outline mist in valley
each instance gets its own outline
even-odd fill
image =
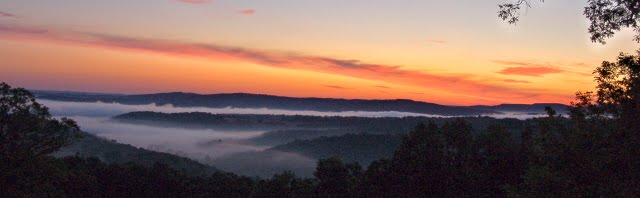
[[[55,117],[68,117],[78,122],[83,131],[122,143],[145,149],[173,154],[193,159],[202,163],[212,165],[223,170],[245,175],[267,177],[286,170],[290,170],[301,176],[310,176],[315,166],[315,159],[298,154],[269,150],[274,144],[256,143],[253,138],[260,138],[268,130],[235,130],[231,129],[227,130],[201,128],[193,129],[169,125],[165,123],[126,123],[113,120],[113,116],[136,111],[149,111],[167,113],[202,112],[217,114],[244,114],[277,115],[337,116],[346,117],[407,117],[411,116],[430,117],[451,117],[402,112],[364,112],[360,111],[332,112],[283,110],[262,108],[255,109],[239,108],[221,108],[175,107],[171,105],[165,105],[159,106],[154,104],[140,105],[127,105],[115,103],[91,102],[64,102],[48,100],[38,100],[47,107]],[[514,112],[496,115],[493,117],[514,117],[522,119],[537,117],[534,115]]]
[[[293,153],[266,151],[271,146],[253,144],[247,140],[261,135],[268,131],[251,131],[200,129],[188,129],[177,127],[167,127],[167,125],[137,124],[118,122],[111,119],[112,116],[133,111],[151,111],[173,113],[188,112],[235,113],[234,109],[181,108],[169,106],[143,105],[129,105],[101,103],[62,102],[45,100],[38,101],[48,107],[55,117],[67,117],[76,121],[83,131],[112,140],[137,147],[155,151],[168,153],[190,158],[205,164],[211,165],[223,170],[250,176],[268,177],[286,170],[290,170],[301,176],[310,177],[315,165],[315,159]],[[267,112],[267,110],[261,109],[251,112],[245,109],[237,113],[246,113]]]
[[[142,105],[131,105],[116,103],[94,102],[68,102],[39,99],[39,102],[46,105],[54,115],[61,116],[75,116],[73,115],[96,117],[110,117],[130,112],[139,111],[149,111],[165,113],[173,113],[200,112],[216,114],[247,114],[270,115],[293,115],[316,116],[364,117],[433,117],[448,118],[457,116],[449,116],[417,113],[393,111],[349,111],[331,112],[303,110],[290,110],[263,108],[235,108],[231,107],[223,108],[191,107],[176,107],[172,105],[157,105],[153,103]],[[507,118],[526,119],[547,116],[543,113],[531,114],[533,113],[510,111],[512,112],[502,112],[499,114],[482,114],[477,116],[485,116],[497,118]]]
[[[426,117],[453,117],[451,116],[445,116],[405,112],[391,111],[352,111],[330,112],[302,110],[289,110],[262,108],[231,108],[233,107],[221,108],[193,107],[176,107],[172,105],[158,105],[154,104],[138,105],[131,105],[116,103],[94,102],[65,102],[42,99],[38,101],[49,107],[51,112],[56,115],[63,116],[81,115],[85,116],[100,117],[108,116],[109,117],[125,113],[137,111],[149,111],[167,113],[202,112],[216,114],[248,114],[271,115],[295,115],[318,116],[364,117],[404,117],[413,116],[417,117],[421,116]]]

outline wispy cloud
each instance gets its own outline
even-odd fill
[[[378,85],[374,87],[386,89],[390,89],[390,87],[381,85]]]
[[[46,29],[38,28],[27,27],[13,26],[8,26],[0,25],[0,33],[8,33],[8,36],[13,35],[44,35],[50,32]]]
[[[502,70],[497,73],[499,73],[507,75],[514,75],[533,76],[537,77],[542,76],[548,74],[562,73],[565,71],[558,69],[546,67],[510,67]]]
[[[206,4],[212,1],[210,0],[176,0],[183,3],[194,4]]]
[[[9,39],[44,42],[89,47],[149,52],[178,56],[189,56],[208,59],[248,62],[270,67],[304,70],[385,82],[407,84],[440,91],[460,96],[461,100],[503,101],[512,98],[519,98],[532,92],[501,85],[488,83],[502,80],[503,79],[476,80],[470,75],[435,74],[416,70],[410,70],[398,65],[367,63],[358,60],[302,55],[294,53],[283,53],[257,50],[213,44],[192,43],[186,42],[163,40],[139,38],[93,33],[66,31],[55,29],[48,29],[7,25],[0,24],[0,39]],[[524,73],[530,75],[538,75],[555,71],[524,71],[517,69],[506,69],[503,73]],[[553,96],[559,98],[570,98],[565,96]]]
[[[242,10],[239,10],[238,13],[246,15],[252,15],[256,13],[256,10],[252,9],[246,9]]]
[[[430,43],[439,44],[446,44],[449,42],[445,40],[429,40]]]
[[[352,88],[344,87],[335,85],[323,85],[324,87],[336,89],[354,89]]]
[[[18,16],[14,14],[6,12],[0,11],[0,17],[14,18],[18,18]]]
[[[527,62],[511,61],[497,60],[492,61],[492,62],[505,65],[520,66],[528,66],[526,67],[535,66],[540,66],[540,64],[531,63]]]
[[[493,62],[505,65],[516,66],[514,67],[508,67],[498,72],[498,73],[508,75],[515,75],[532,76],[537,77],[549,74],[563,73],[565,71],[556,67],[557,66],[541,64],[524,62],[512,61],[493,61]]]
[[[502,82],[513,83],[531,83],[531,82],[523,80],[506,79],[505,79],[501,81],[504,81]]]
[[[578,67],[584,67],[589,66],[587,63],[579,62],[572,64],[573,66]]]

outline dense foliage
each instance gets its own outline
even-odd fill
[[[47,107],[37,103],[35,97],[27,90],[20,88],[12,88],[5,83],[0,83],[0,159],[10,161],[18,161],[26,157],[37,157],[46,155],[62,147],[71,143],[73,139],[78,137],[79,128],[73,120],[64,118],[60,121],[52,118],[48,111]]]
[[[640,42],[640,28],[638,24],[640,17],[640,3],[636,0],[587,0],[587,5],[585,7],[583,12],[586,18],[590,21],[590,25],[587,31],[590,33],[592,42],[605,43],[605,39],[610,38],[617,32],[625,28],[632,28],[636,33],[633,39],[637,42]],[[514,24],[519,21],[520,13],[521,10],[531,8],[531,3],[535,0],[512,0],[511,2],[499,5],[499,9],[498,16],[509,23]],[[545,0],[539,0],[543,2]]]
[[[203,175],[210,174],[218,170],[214,167],[208,166],[184,157],[139,148],[126,144],[118,143],[114,141],[99,137],[92,134],[82,132],[82,138],[70,145],[62,148],[52,155],[56,157],[86,157],[95,158],[107,164],[125,164],[129,163],[146,167],[151,167],[157,163],[160,163],[170,168],[181,171],[190,175]]]
[[[31,93],[24,89],[20,88],[12,88],[5,83],[0,83],[0,189],[7,191],[18,191],[41,185],[36,181],[32,182],[29,178],[30,171],[40,171],[44,172],[49,170],[40,168],[36,162],[62,147],[71,143],[74,139],[79,137],[79,128],[73,120],[65,119],[59,120],[53,119],[49,113],[47,108],[36,102],[35,98]],[[51,187],[43,185],[42,189]]]
[[[411,197],[428,195],[445,196],[528,196],[537,197],[570,196],[602,197],[606,196],[623,197],[636,197],[640,195],[640,148],[638,141],[640,137],[640,59],[636,56],[632,56],[622,54],[615,63],[605,62],[596,71],[598,85],[596,95],[589,92],[577,94],[578,101],[574,102],[569,120],[559,117],[551,108],[547,109],[549,116],[538,121],[535,126],[526,127],[521,134],[521,141],[515,145],[510,134],[500,127],[488,127],[484,133],[473,137],[468,125],[461,120],[452,122],[439,126],[433,123],[418,126],[405,140],[396,152],[391,161],[379,161],[376,168],[369,167],[369,171],[376,170],[377,178],[389,178],[384,182],[370,188],[390,196],[407,196]]]
[[[357,162],[364,165],[368,165],[373,161],[385,158],[387,159],[393,156],[394,151],[402,141],[402,135],[384,135],[362,134],[347,134],[342,136],[322,137],[310,140],[298,140],[282,145],[278,145],[269,150],[274,150],[298,153],[317,159],[322,159],[334,157],[338,157],[343,160],[349,162]]]

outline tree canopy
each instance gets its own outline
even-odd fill
[[[37,157],[49,154],[71,143],[75,138],[79,137],[79,128],[74,120],[63,118],[60,120],[53,119],[48,110],[48,108],[38,103],[33,95],[23,88],[11,88],[7,83],[0,83],[0,154],[3,159],[23,158],[29,156],[33,156]]]
[[[607,38],[611,38],[614,34],[624,28],[633,28],[636,33],[633,41],[640,42],[640,28],[638,25],[640,18],[640,1],[636,0],[587,0],[588,5],[584,9],[583,13],[590,22],[588,30],[591,36],[590,38],[592,42],[597,42],[605,44]],[[516,0],[509,3],[501,4],[499,5],[498,17],[511,24],[514,24],[518,22],[521,15],[520,11],[523,9],[527,9],[531,8],[531,3],[536,0]],[[544,0],[539,1],[544,2]]]

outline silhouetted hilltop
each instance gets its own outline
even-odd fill
[[[296,140],[287,144],[279,145],[269,149],[272,150],[298,153],[317,159],[324,159],[332,157],[338,157],[348,162],[357,162],[367,167],[372,161],[383,159],[390,159],[396,149],[401,143],[404,136],[399,134],[362,134],[347,134],[340,136],[324,136],[309,140]]]
[[[288,110],[304,110],[330,112],[349,111],[392,111],[451,116],[474,116],[482,114],[497,114],[501,111],[523,110],[525,111],[529,110],[537,112],[544,112],[544,104],[523,105],[517,104],[510,104],[494,106],[449,106],[403,99],[383,100],[348,99],[322,98],[301,98],[256,94],[237,93],[225,94],[200,94],[176,92],[152,94],[130,95],[87,93],[52,91],[35,91],[36,96],[41,99],[74,102],[101,102],[137,105],[154,103],[158,105],[166,105],[170,104],[179,107],[240,108],[264,108]],[[550,105],[557,106],[562,104],[552,104]]]
[[[471,106],[469,107],[476,109],[493,111],[504,112],[517,112],[538,113],[545,113],[545,107],[549,106],[559,113],[563,113],[567,111],[568,106],[563,104],[555,103],[535,103],[533,104],[503,104],[492,106],[485,106],[481,105]]]
[[[108,164],[122,164],[131,163],[147,167],[151,167],[156,163],[161,163],[173,169],[178,170],[190,175],[208,175],[219,170],[214,167],[205,165],[190,159],[166,153],[158,152],[132,146],[127,144],[119,143],[113,140],[109,140],[89,133],[83,132],[82,134],[83,138],[55,153],[54,156],[59,157],[71,156],[90,157],[96,158]]]
[[[205,95],[189,93],[166,93],[135,95],[95,94],[86,94],[70,92],[59,92],[37,91],[36,96],[41,99],[76,102],[111,102],[134,105],[154,103],[158,105],[165,105],[170,104],[179,107],[199,107],[222,108],[230,107],[237,108],[264,108],[292,110],[331,111],[329,112],[346,111],[392,111],[442,115],[475,115],[493,113],[497,113],[489,110],[478,110],[473,108],[448,106],[402,99],[390,100],[335,99],[329,98],[298,98],[267,95],[238,93],[228,94],[213,94]]]

